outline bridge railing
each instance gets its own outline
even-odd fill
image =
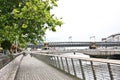
[[[120,75],[119,77],[120,71],[120,61],[118,60],[112,60],[104,59],[88,58],[83,58],[79,56],[65,56],[61,55],[45,54],[34,54],[34,58],[35,57],[42,60],[51,65],[65,72],[84,80],[120,80]]]

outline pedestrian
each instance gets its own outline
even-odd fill
[[[75,56],[75,51],[74,54]]]
[[[31,54],[30,52],[31,58],[33,56],[32,52]]]

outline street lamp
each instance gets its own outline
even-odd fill
[[[18,41],[17,43],[18,37],[16,35],[15,45],[16,43],[16,53],[17,53]]]
[[[95,36],[91,36],[90,38],[91,43],[93,41],[94,43],[95,41]],[[91,40],[92,38],[93,40],[91,42]]]
[[[69,36],[68,38],[72,43],[72,36]]]

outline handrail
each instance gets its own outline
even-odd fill
[[[1,61],[0,61],[0,67],[1,69],[0,69],[0,80],[15,80],[16,74],[17,74],[20,64],[23,58],[23,55],[20,55],[20,56],[18,54],[15,54],[13,55],[13,58],[12,55],[7,56],[8,57],[8,59],[5,58],[5,59],[1,59]],[[12,57],[12,58],[11,58]]]
[[[103,59],[93,58],[84,58],[79,56],[78,54],[78,56],[74,55],[76,56],[72,55],[73,56],[60,55],[48,54],[34,53],[33,56],[44,61],[49,64],[61,70],[65,71],[65,72],[77,77],[84,80],[107,80],[105,79],[110,80],[115,80],[113,79],[119,80],[120,78],[120,76],[118,75],[120,72],[120,61],[118,60]]]
[[[45,56],[53,56],[57,57],[57,56],[62,57],[66,58],[64,57],[68,58],[79,59],[83,60],[88,61],[100,62],[105,63],[116,64],[120,64],[120,60],[116,60],[108,59],[94,58],[86,58],[78,56],[73,56],[75,55],[70,56],[69,54],[69,56],[65,55],[61,55],[49,54],[44,54],[34,53],[37,54]]]
[[[18,53],[16,54],[4,55],[0,56],[0,69],[3,67],[15,58],[20,55],[22,54],[20,53]]]

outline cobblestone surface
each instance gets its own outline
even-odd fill
[[[31,55],[28,55],[24,57],[22,61],[16,77],[15,80],[79,80],[75,78],[60,71],[48,65],[41,61],[36,59],[37,58],[31,57],[29,56]]]

